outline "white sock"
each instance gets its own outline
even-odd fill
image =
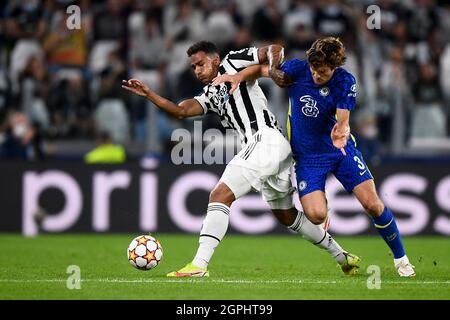
[[[410,263],[408,257],[405,255],[399,258],[398,259],[394,258],[394,265],[396,266],[402,262],[406,263],[404,264],[408,264]]]
[[[207,214],[204,220],[199,239],[199,247],[195,256],[192,262],[195,266],[206,269],[213,254],[215,249],[223,238],[228,228],[229,220],[230,208],[224,204],[216,202],[208,204]]]
[[[317,246],[329,252],[331,256],[335,259],[337,263],[342,264],[345,260],[344,251],[337,242],[333,239],[331,235],[323,229],[320,225],[316,225],[311,222],[301,210],[297,215],[297,216],[293,224],[290,226],[288,228],[300,234],[307,240]]]

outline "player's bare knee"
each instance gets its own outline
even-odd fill
[[[312,216],[307,218],[314,224],[317,225],[321,224],[325,221],[326,217],[327,216]]]
[[[327,210],[316,209],[312,209],[307,212],[305,212],[305,213],[308,218],[312,223],[317,225],[321,224],[326,220],[327,214]]]
[[[235,199],[233,192],[224,184],[223,183],[219,183],[211,192],[209,198],[209,202],[217,202],[222,203],[230,207],[232,203]]]
[[[362,204],[364,208],[369,215],[373,217],[377,217],[381,215],[383,211],[384,207],[383,203],[377,198],[373,199],[370,199],[363,202]]]

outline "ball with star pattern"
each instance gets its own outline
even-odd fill
[[[140,270],[149,270],[154,268],[160,263],[163,254],[163,250],[161,245],[159,241],[153,237],[149,235],[140,235],[132,240],[127,250],[127,254],[128,260],[133,267]]]

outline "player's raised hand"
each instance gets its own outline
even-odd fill
[[[350,129],[348,126],[343,128],[340,128],[338,123],[336,123],[333,128],[331,133],[331,137],[333,144],[336,148],[340,149],[344,156],[346,156],[345,147],[350,134]]]
[[[122,80],[122,88],[123,88],[136,94],[142,96],[146,97],[150,92],[150,90],[144,83],[139,80],[135,79],[132,79],[128,80]]]
[[[217,76],[217,77],[213,79],[212,84],[214,86],[216,86],[222,83],[229,82],[231,85],[231,87],[229,91],[229,94],[233,94],[233,93],[238,87],[241,81],[240,77],[236,74],[235,75],[223,74],[224,75]]]

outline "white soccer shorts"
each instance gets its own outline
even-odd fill
[[[290,178],[290,169],[292,161],[291,154],[291,149],[289,143],[286,139],[278,130],[269,128],[263,128],[253,135],[253,139],[246,144],[242,149],[230,162],[227,166],[220,180],[226,184],[231,190],[237,199],[251,191],[252,189],[261,192],[264,199],[270,204],[278,203],[274,209],[287,209],[293,207],[292,196],[295,189],[292,186]]]

